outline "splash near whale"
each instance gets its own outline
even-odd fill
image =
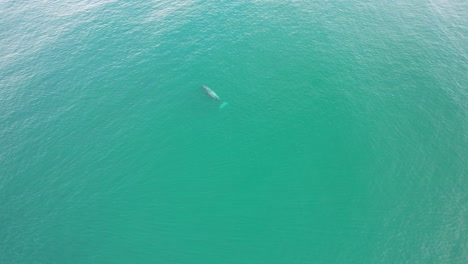
[[[223,102],[217,94],[212,90],[206,86],[204,85],[202,85],[202,87],[207,94],[212,98],[220,103],[219,109],[221,109],[228,105],[228,103],[227,102]]]

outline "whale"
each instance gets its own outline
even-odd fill
[[[204,85],[202,85],[203,90],[213,99],[219,102],[220,103],[219,108],[219,109],[223,109],[224,107],[228,105],[228,102],[222,102],[218,95],[212,90],[206,86]]]
[[[212,90],[206,86],[204,85],[202,85],[202,87],[207,94],[212,98],[218,101],[222,101],[221,100],[217,94]]]

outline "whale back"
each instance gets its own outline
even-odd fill
[[[216,100],[220,101],[220,99],[218,95],[216,93],[206,86],[202,85],[202,87],[209,96]]]

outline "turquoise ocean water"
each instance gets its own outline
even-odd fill
[[[462,0],[402,1],[120,1],[105,0],[25,1],[0,0],[0,264],[36,263],[237,263],[468,263],[468,3]],[[219,104],[205,94],[200,85],[211,87],[229,105],[220,110]]]

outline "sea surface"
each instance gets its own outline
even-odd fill
[[[429,263],[468,264],[468,2],[464,0],[364,1],[286,1],[272,0],[242,1],[180,1],[46,0],[30,1],[0,0],[0,264],[70,263],[253,264],[354,263]],[[202,84],[212,88],[227,105],[223,108],[203,91]]]

